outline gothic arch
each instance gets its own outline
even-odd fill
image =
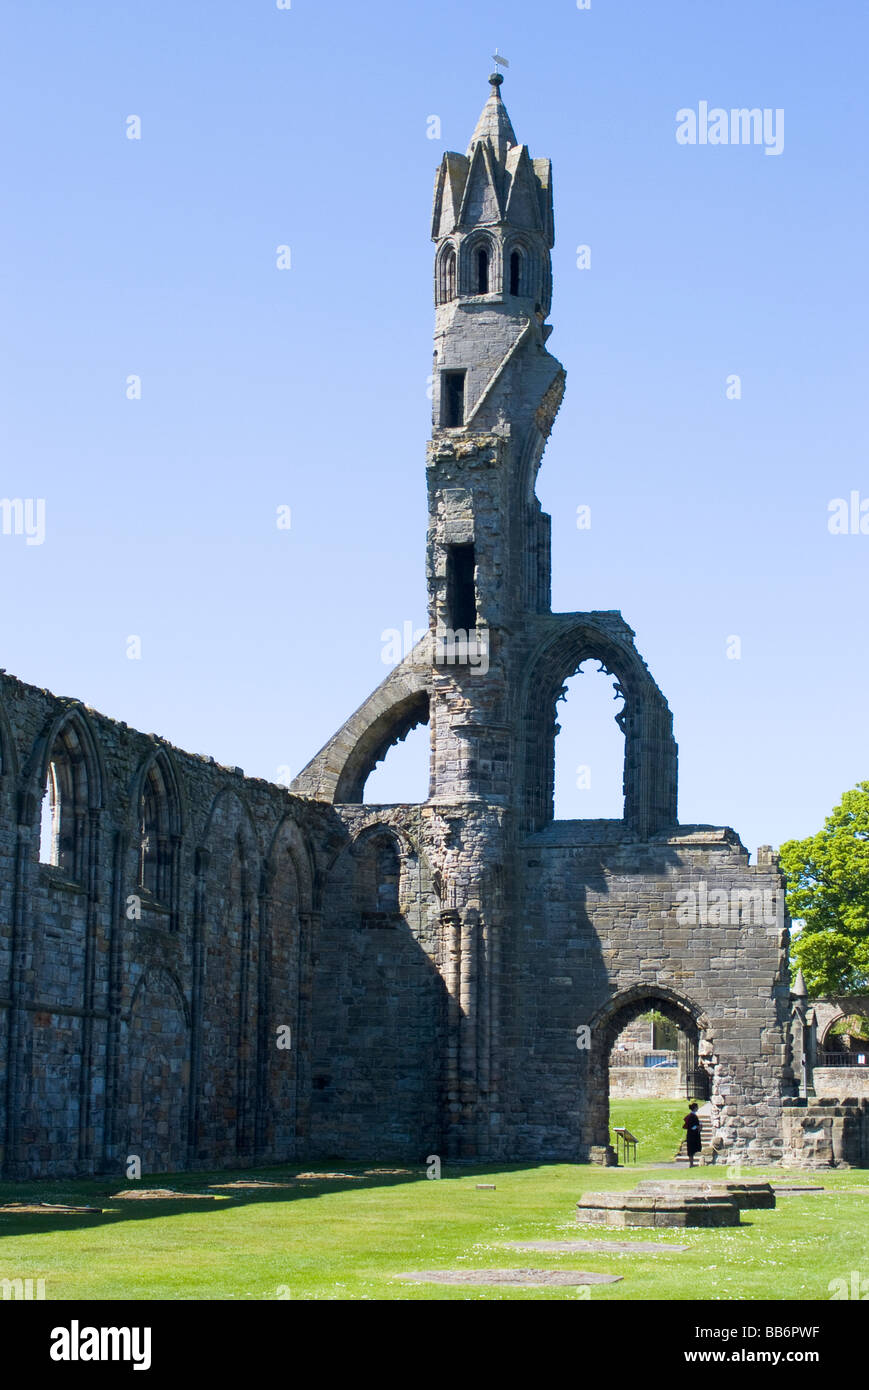
[[[846,1018],[857,1017],[869,1021],[869,1000],[864,996],[854,996],[853,1002],[850,1007],[846,1004],[837,1006],[835,1011],[826,1021],[818,1033],[817,1045],[820,1050],[836,1050],[830,1046],[831,1036],[831,1030],[834,1025]]]
[[[266,949],[261,917],[262,855],[249,807],[232,785],[223,786],[213,800],[206,825],[201,853],[196,933],[201,942],[202,962],[197,981],[197,1016],[202,1019],[198,1037],[197,1088],[194,1145],[215,1153],[221,1165],[254,1156],[257,1121],[262,1109],[258,1078],[261,1037],[263,963]]]
[[[87,877],[93,824],[103,806],[104,766],[98,742],[83,707],[74,704],[61,710],[52,718],[34,744],[24,776],[21,797],[21,819],[30,824],[38,841],[42,803],[50,779],[54,799],[53,834],[55,849],[51,862],[72,880],[83,884]]]
[[[133,780],[130,811],[133,831],[137,828],[138,812],[148,779],[154,769],[158,770],[165,792],[167,801],[168,827],[173,834],[182,835],[186,818],[186,809],[175,762],[169,749],[161,746],[149,751],[140,763]]]
[[[361,804],[366,780],[376,764],[384,758],[389,748],[418,726],[429,722],[429,668],[412,664],[416,649],[384,681],[319,752],[293,782],[290,789],[298,795],[334,804]]]
[[[12,736],[11,728],[2,705],[0,703],[0,776],[8,776],[13,784],[17,780],[18,770],[18,762],[16,746]]]
[[[178,1010],[182,1017],[186,1028],[190,1027],[190,1008],[182,987],[175,973],[166,966],[152,964],[143,971],[136,985],[131,998],[127,1017],[128,1021],[132,1016],[143,990],[149,989],[168,997],[174,997]]]
[[[713,1041],[708,1017],[702,1008],[692,999],[661,985],[638,983],[620,992],[594,1013],[590,1020],[591,1037],[586,1080],[589,1102],[590,1146],[606,1147],[609,1143],[609,1070],[612,1047],[618,1035],[631,1021],[654,1008],[674,1023],[689,1039],[695,1047],[702,1041],[710,1045]],[[698,1065],[706,1086],[709,1079],[709,1069]]]
[[[403,827],[381,819],[376,819],[366,824],[355,832],[352,837],[351,846],[358,845],[368,837],[381,835],[385,832],[395,839],[400,856],[408,858],[417,858],[420,852],[418,846],[407,830]]]
[[[450,302],[457,297],[458,289],[458,254],[456,244],[450,240],[440,246],[436,259],[435,288],[435,300],[438,305]]]
[[[513,232],[505,241],[503,252],[503,291],[505,295],[514,294],[522,298],[541,299],[541,255],[529,238]],[[514,292],[511,285],[512,264],[511,259],[514,254],[519,254],[520,260],[518,289]]]
[[[203,832],[203,844],[207,845],[210,839],[229,823],[237,824],[239,832],[249,844],[253,855],[259,863],[260,849],[250,808],[245,798],[241,796],[235,787],[227,784],[218,790],[211,803]]]
[[[25,796],[33,796],[38,804],[41,800],[52,756],[56,749],[66,748],[84,772],[86,779],[83,804],[90,810],[102,809],[105,772],[100,746],[83,706],[72,704],[56,713],[44,728],[34,744],[25,771],[23,791]]]
[[[350,753],[336,783],[334,801],[338,803],[362,803],[365,783],[377,763],[383,760],[390,747],[403,740],[416,726],[429,723],[429,697],[427,692],[415,690],[399,698],[369,724]]]
[[[160,747],[150,752],[141,763],[134,779],[130,811],[131,820],[131,841],[136,850],[136,885],[158,902],[165,904],[172,912],[172,925],[177,927],[180,887],[180,857],[184,818],[180,786],[174,762],[167,749]]]
[[[593,1042],[609,1050],[619,1033],[632,1021],[653,1007],[682,1029],[694,1029],[699,1034],[709,1034],[710,1022],[705,1012],[695,1001],[668,988],[657,984],[638,983],[621,991],[593,1014],[590,1021]]]
[[[123,1033],[122,1054],[126,1061],[127,1103],[125,1110],[124,1153],[140,1157],[143,1175],[157,1171],[175,1171],[186,1166],[187,1119],[189,1100],[190,1011],[184,992],[174,973],[164,966],[150,965],[141,975],[122,1023]]]
[[[627,831],[641,840],[676,826],[676,747],[669,708],[633,644],[633,634],[617,614],[558,615],[554,633],[540,645],[529,661],[520,698],[522,716],[521,737],[522,800],[525,829],[540,830],[553,816],[554,774],[554,741],[556,733],[556,704],[566,681],[588,659],[598,659],[606,672],[615,676],[626,704],[617,719],[625,735],[624,793],[625,797],[624,823]]]
[[[312,911],[315,887],[315,875],[313,857],[308,838],[292,814],[288,813],[282,818],[275,831],[265,856],[264,867],[264,880],[267,890],[273,885],[279,866],[279,855],[285,851],[292,865],[298,887],[300,910]]]
[[[499,292],[503,279],[503,268],[500,247],[497,239],[486,231],[480,230],[470,234],[463,239],[459,251],[459,294],[465,296],[474,296],[481,293],[478,287],[477,257],[480,251],[485,250],[488,258],[488,293]]]

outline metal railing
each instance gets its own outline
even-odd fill
[[[852,1068],[866,1069],[869,1064],[869,1042],[864,1052],[850,1052],[838,1051],[834,1052],[824,1051],[819,1051],[815,1065],[819,1067]]]
[[[674,1068],[678,1067],[679,1061],[677,1053],[673,1051],[661,1050],[640,1051],[636,1050],[621,1050],[613,1049],[610,1055],[610,1067],[631,1067],[648,1068],[661,1063],[672,1064]]]

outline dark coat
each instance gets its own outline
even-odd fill
[[[687,1150],[689,1157],[701,1151],[702,1146],[700,1121],[696,1112],[689,1111],[683,1121],[683,1127],[687,1132]]]

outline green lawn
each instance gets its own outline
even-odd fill
[[[610,1126],[626,1127],[638,1140],[637,1157],[639,1163],[672,1162],[683,1139],[682,1120],[687,1112],[688,1100],[634,1099],[610,1101]],[[614,1145],[615,1136],[611,1136]]]
[[[583,1190],[628,1189],[642,1176],[670,1176],[662,1169],[606,1170],[586,1165],[445,1166],[441,1180],[427,1180],[422,1165],[409,1175],[373,1176],[357,1182],[319,1181],[208,1202],[186,1201],[132,1202],[110,1201],[110,1194],[133,1185],[106,1181],[0,1184],[0,1202],[29,1200],[101,1205],[109,1209],[99,1216],[0,1214],[0,1278],[45,1278],[47,1299],[275,1299],[280,1296],[296,1299],[395,1299],[400,1300],[575,1299],[588,1294],[575,1288],[528,1289],[403,1284],[392,1277],[406,1271],[442,1268],[573,1268],[624,1275],[622,1283],[591,1288],[591,1300],[781,1299],[828,1300],[828,1282],[869,1268],[866,1239],[868,1197],[848,1190],[869,1184],[865,1170],[799,1175],[790,1170],[750,1170],[789,1179],[802,1176],[831,1189],[834,1195],[779,1198],[776,1211],[743,1212],[743,1227],[708,1231],[607,1231],[574,1224],[574,1203]],[[660,1255],[547,1253],[508,1250],[503,1241],[584,1238],[688,1245],[687,1252]],[[662,1112],[655,1121],[643,1103],[624,1103],[633,1131],[671,1155],[669,1103],[652,1103]],[[148,1184],[195,1192],[239,1176],[225,1173],[149,1177]],[[306,1168],[297,1165],[258,1171],[260,1179],[287,1180]],[[328,1170],[362,1173],[362,1166],[326,1164]],[[693,1173],[698,1182],[713,1175],[708,1168]],[[477,1190],[480,1182],[495,1182],[496,1191]]]

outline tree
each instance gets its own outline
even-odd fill
[[[869,989],[869,782],[861,782],[844,794],[841,802],[826,819],[823,830],[808,838],[786,842],[780,850],[781,865],[788,879],[787,903],[790,916],[805,923],[792,945],[792,956],[803,971],[809,995],[819,996],[864,993]]]

